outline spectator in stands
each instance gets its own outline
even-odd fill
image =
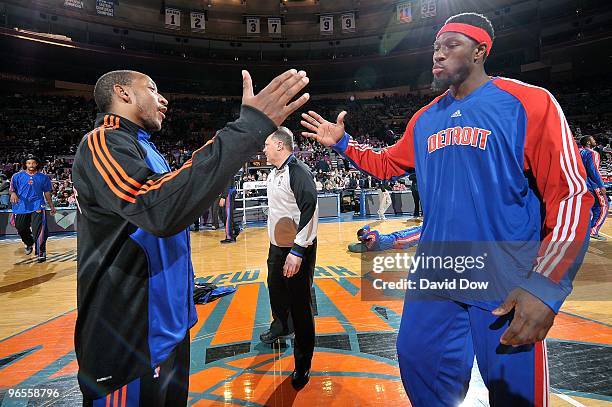
[[[8,208],[10,200],[10,193],[9,189],[10,187],[10,183],[7,178],[5,174],[1,173],[0,174],[0,210]]]
[[[80,138],[88,129],[83,128],[83,124],[92,121],[95,114],[95,104],[81,97],[65,96],[31,96],[7,95],[0,98],[0,170],[9,178],[20,169],[25,146],[37,146],[35,152],[46,154],[43,171],[51,177],[54,184],[53,200],[57,200],[64,189],[71,189],[71,157]],[[239,102],[230,100],[207,100],[190,97],[174,99],[157,147],[167,159],[172,170],[178,169],[200,145],[202,140],[206,140],[214,133],[212,129],[221,127],[239,112]],[[370,99],[357,99],[353,101],[326,99],[309,102],[311,106],[327,114],[347,110],[352,118],[348,131],[356,131],[364,135],[355,138],[356,142],[379,148],[395,143],[405,126],[407,118],[426,102],[428,96],[410,95],[387,95]],[[578,115],[570,124],[577,140],[585,134],[592,134],[601,146],[606,146],[610,143],[612,124],[606,105],[597,101],[609,99],[612,94],[611,86],[591,88],[577,85],[564,85],[554,92],[570,117],[572,113]],[[345,178],[344,170],[350,169],[350,164],[322,145],[297,136],[295,155],[302,160],[314,171],[325,189],[328,179],[335,190],[345,188],[339,177]],[[602,164],[602,178],[607,179],[609,172],[607,163],[610,159],[610,150],[597,146],[596,151],[600,152]],[[357,177],[359,187],[367,189],[376,185],[366,186],[367,175],[360,173]],[[288,127],[297,127],[299,116],[288,119]],[[254,175],[256,180],[266,180],[266,172]],[[59,185],[67,179],[69,184]],[[202,116],[201,111],[211,112]]]
[[[387,209],[388,209],[392,202],[390,193],[387,186],[382,182],[379,187],[379,201],[378,216],[379,220],[386,220],[385,213]]]

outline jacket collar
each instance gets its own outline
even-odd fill
[[[296,159],[295,155],[292,153],[283,163],[278,169],[279,171],[283,169],[288,163],[294,159]]]
[[[145,133],[148,137],[148,133],[143,129],[141,127],[125,118],[115,114],[105,112],[97,114],[95,121],[95,126],[100,127],[102,126],[106,128],[117,129],[121,129],[127,132],[132,135],[137,136],[141,133]]]

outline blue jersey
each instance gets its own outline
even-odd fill
[[[581,158],[586,170],[587,176],[586,183],[587,181],[587,186],[590,191],[601,188],[604,188],[604,184],[599,171],[600,159],[599,153],[591,149],[587,148],[581,148],[580,151]]]
[[[537,258],[527,259],[516,272],[520,286],[534,294],[556,310],[571,290],[571,279],[582,258],[593,197],[587,193],[585,170],[564,115],[558,103],[547,90],[509,79],[493,78],[462,99],[456,99],[448,91],[417,112],[411,119],[402,138],[394,145],[379,151],[357,143],[347,134],[333,147],[362,170],[380,179],[387,179],[406,175],[410,168],[415,168],[424,215],[421,243],[428,242],[535,242]],[[534,271],[526,277],[524,267]]]
[[[38,172],[32,175],[28,174],[24,169],[12,176],[10,186],[10,191],[16,193],[19,199],[18,203],[12,205],[12,211],[16,214],[25,214],[45,209],[44,192],[50,192],[52,188],[50,178],[45,174]]]

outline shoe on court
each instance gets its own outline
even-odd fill
[[[607,239],[607,238],[599,234],[595,235],[590,235],[591,238],[594,239],[602,241],[606,241]]]
[[[275,342],[280,340],[293,339],[295,338],[295,333],[291,333],[278,335],[273,333],[269,330],[267,330],[260,335],[260,339],[263,343],[267,344],[271,344]]]
[[[309,382],[310,374],[310,370],[302,371],[296,369],[292,372],[291,377],[291,383],[295,390],[300,390],[305,387],[308,382]]]
[[[26,246],[24,250],[24,251],[26,255],[30,255],[31,254],[33,250],[33,246]]]
[[[42,253],[38,256],[37,261],[37,262],[41,263],[46,261],[46,253]]]

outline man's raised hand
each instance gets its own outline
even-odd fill
[[[328,121],[314,111],[309,111],[308,114],[304,113],[302,115],[303,120],[300,122],[302,126],[310,131],[302,132],[302,135],[314,139],[325,146],[329,147],[335,144],[342,138],[345,133],[344,118],[347,112],[343,110],[338,116],[335,124]]]
[[[302,106],[309,100],[309,93],[304,93],[293,102],[289,103],[308,83],[309,79],[304,71],[299,71],[291,69],[276,77],[263,89],[256,95],[254,96],[252,80],[248,71],[242,70],[243,84],[243,91],[242,104],[251,106],[259,110],[265,114],[277,125],[281,125],[289,115]]]

